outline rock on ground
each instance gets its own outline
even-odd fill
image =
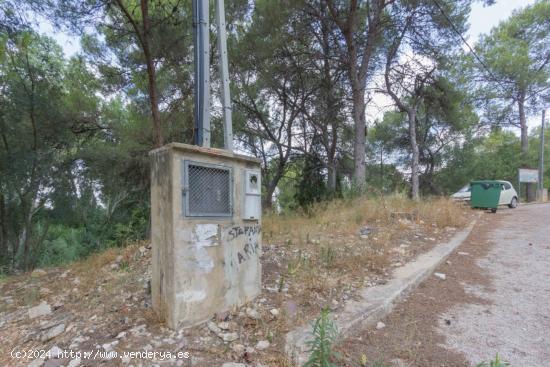
[[[259,341],[256,345],[256,349],[258,350],[262,350],[266,349],[270,346],[270,342],[266,340],[261,340],[263,341]]]
[[[49,329],[42,335],[41,340],[42,342],[48,341],[56,337],[65,331],[65,324],[59,324]]]
[[[49,304],[45,302],[41,302],[40,304],[36,306],[29,309],[28,311],[28,315],[30,319],[33,319],[42,316],[51,314],[52,310],[50,305]]]

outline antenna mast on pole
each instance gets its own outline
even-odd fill
[[[542,195],[542,191],[544,187],[544,153],[545,144],[544,140],[545,124],[545,115],[546,111],[547,110],[543,109],[542,114],[541,128],[540,147],[540,158],[539,179],[539,185],[540,195]]]
[[[209,92],[210,88],[209,71],[209,13],[208,0],[193,0],[194,47],[195,75],[195,144],[210,148],[210,96]]]
[[[193,0],[193,15],[195,56],[195,144],[206,147],[210,147],[210,103],[209,50],[210,46],[209,35],[209,0]],[[216,22],[218,37],[219,70],[221,85],[221,98],[223,113],[224,135],[224,148],[230,151],[233,150],[232,117],[229,84],[228,62],[225,19],[224,0],[216,0]]]

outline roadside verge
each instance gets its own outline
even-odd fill
[[[414,260],[394,270],[392,278],[386,284],[362,289],[358,294],[359,300],[347,303],[342,311],[334,315],[334,319],[341,336],[345,336],[349,330],[359,327],[367,327],[371,326],[391,312],[395,304],[404,298],[428,277],[432,274],[434,270],[450,256],[453,251],[461,245],[471,232],[476,222],[475,220],[468,227],[459,232],[448,242],[439,244],[430,251],[419,256]],[[286,335],[285,352],[290,359],[300,367],[307,359],[307,347],[306,342],[310,337],[310,325],[305,325],[290,332]]]

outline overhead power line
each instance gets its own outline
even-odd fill
[[[447,21],[453,30],[459,37],[469,50],[483,67],[495,82],[499,84],[502,87],[504,87],[500,82],[494,75],[490,69],[481,58],[470,45],[464,37],[462,33],[460,32],[451,19],[446,13],[442,7],[437,0],[433,0],[433,2]]]
[[[476,59],[482,66],[485,70],[491,77],[495,83],[497,83],[501,88],[505,89],[509,89],[499,81],[495,76],[487,65],[482,59],[469,44],[462,34],[455,25],[451,19],[446,13],[442,7],[437,0],[432,0],[433,2],[447,21],[453,30],[459,37]],[[525,99],[527,101],[535,97],[544,91],[550,88],[550,86],[542,89]]]

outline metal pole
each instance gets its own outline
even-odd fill
[[[543,183],[544,177],[544,149],[545,143],[544,143],[545,121],[545,109],[543,109],[542,114],[541,128],[540,147],[540,157],[539,178],[539,189],[540,191],[539,195],[542,195],[542,191],[544,187],[544,181]]]
[[[209,52],[209,0],[193,0],[194,49],[195,73],[195,126],[196,130],[195,137],[195,144],[210,148],[210,103]]]
[[[520,169],[518,169],[518,196],[519,198],[517,199],[521,201],[521,182]]]
[[[216,18],[218,38],[219,69],[221,84],[221,99],[223,111],[224,137],[224,148],[232,152],[233,148],[232,119],[232,109],[231,104],[229,82],[228,63],[226,27],[224,4],[224,0],[216,0]]]

